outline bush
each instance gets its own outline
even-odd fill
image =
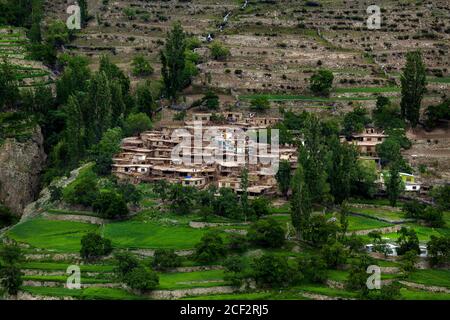
[[[230,50],[226,48],[221,44],[217,42],[215,42],[210,45],[211,55],[211,57],[216,60],[224,60],[231,55]]]
[[[269,215],[269,203],[270,203],[268,199],[263,197],[260,197],[256,198],[250,202],[250,209],[255,216],[259,218],[263,216]]]
[[[267,97],[259,97],[251,101],[251,110],[259,112],[264,112],[270,109],[270,103]]]
[[[328,96],[329,96],[331,89],[333,84],[334,76],[332,72],[327,70],[321,70],[317,72],[310,78],[310,88],[313,93],[317,95]]]
[[[114,271],[118,276],[118,277],[122,279],[135,268],[139,266],[139,262],[136,257],[131,254],[127,252],[124,252],[120,253],[116,253],[115,256],[116,266]]]
[[[450,185],[445,185],[438,187],[434,187],[432,191],[432,195],[437,205],[443,209],[444,210],[450,210]]]
[[[264,247],[273,248],[278,248],[282,247],[285,241],[285,233],[283,229],[279,223],[270,217],[269,219],[263,219],[253,224],[250,228],[247,236],[250,242],[256,245]]]
[[[177,255],[176,255],[174,250],[168,249],[159,249],[155,251],[155,252],[152,263],[152,267],[156,270],[165,270],[167,269],[179,267],[181,264],[181,258]]]
[[[197,244],[195,248],[194,259],[197,261],[204,263],[210,263],[216,261],[225,256],[225,246],[221,237],[218,233],[213,231],[204,235],[201,239],[200,243]]]
[[[420,253],[419,242],[417,235],[414,229],[409,229],[405,227],[402,227],[398,232],[399,236],[397,240],[397,244],[399,245],[399,249],[398,247],[397,252],[398,255],[402,255],[409,251],[413,251],[417,254],[419,254]]]
[[[130,272],[125,275],[125,283],[133,289],[144,291],[155,289],[159,284],[159,278],[157,274],[153,271],[149,270],[142,266],[139,266],[135,268]]]
[[[325,283],[328,277],[327,265],[323,258],[319,256],[314,255],[310,256],[302,257],[298,259],[298,270],[304,277],[305,281],[315,283]]]
[[[103,238],[99,235],[95,233],[89,233],[82,237],[81,241],[81,245],[80,254],[83,259],[93,259],[108,255],[112,252],[112,245],[111,240]]]
[[[259,258],[256,258],[252,263],[252,269],[251,276],[255,281],[258,287],[267,288],[274,288],[285,287],[289,285],[294,282],[295,277],[298,276],[290,266],[289,266],[287,257],[284,257],[272,254],[265,254]]]
[[[135,114],[130,114],[125,121],[124,127],[125,133],[128,136],[134,136],[140,133],[151,129],[153,125],[151,119],[144,113],[139,113]]]
[[[90,170],[80,174],[77,179],[68,185],[63,191],[63,199],[68,203],[74,205],[81,205],[89,207],[91,206],[97,197],[99,191],[97,184],[97,176]]]
[[[344,246],[339,242],[336,241],[332,244],[328,244],[322,247],[322,251],[321,252],[328,267],[331,268],[336,268],[337,266],[345,264],[348,254]]]
[[[228,246],[229,250],[241,253],[246,251],[248,247],[247,238],[243,235],[233,233],[228,236]]]
[[[134,76],[148,76],[152,74],[153,74],[154,70],[149,61],[142,55],[139,55],[134,57],[132,63],[133,71],[132,71]]]
[[[430,261],[433,265],[437,265],[450,263],[450,237],[448,236],[437,237],[432,235],[428,244],[428,252]]]
[[[3,228],[11,225],[17,222],[18,218],[12,214],[12,212],[5,206],[1,204],[0,205],[0,228]]]
[[[108,190],[102,190],[94,201],[93,204],[93,210],[98,213],[101,217],[110,219],[123,216],[126,216],[129,212],[127,205],[122,195],[119,194],[114,191]]]

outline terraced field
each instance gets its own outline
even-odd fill
[[[29,41],[24,30],[19,28],[8,28],[0,27],[0,58],[5,59],[11,64],[15,71],[19,86],[23,88],[30,87],[49,85],[54,82],[51,71],[41,63],[33,60],[29,58],[29,53],[27,47],[29,45]]]

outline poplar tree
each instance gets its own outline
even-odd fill
[[[292,196],[290,201],[291,209],[291,215],[292,223],[297,232],[298,238],[302,240],[308,226],[308,224],[312,210],[312,206],[309,192],[305,179],[304,171],[302,165],[299,163],[294,175],[292,179]]]
[[[425,66],[422,60],[422,56],[420,51],[416,51],[407,53],[406,58],[407,60],[401,78],[401,92],[402,96],[401,105],[401,114],[403,118],[408,120],[411,123],[412,127],[416,127],[419,122],[421,103],[426,90],[426,77]]]
[[[88,101],[86,106],[88,109],[83,111],[87,118],[88,140],[90,145],[99,142],[104,132],[111,127],[112,121],[112,110],[111,106],[112,98],[110,87],[110,84],[104,72],[99,72],[93,76],[90,82],[87,100]]]
[[[389,200],[391,206],[395,207],[399,196],[401,193],[403,189],[403,183],[399,173],[398,166],[396,163],[391,165],[391,167],[389,171],[389,176],[386,182],[386,190]]]
[[[291,182],[291,166],[288,160],[283,160],[281,161],[280,162],[279,169],[276,175],[276,177],[278,184],[279,189],[282,194],[287,198]]]
[[[78,0],[78,4],[80,8],[81,20],[82,27],[83,26],[85,26],[89,18],[87,1],[85,0]]]
[[[248,216],[249,207],[248,202],[248,188],[249,184],[248,177],[248,168],[244,167],[241,174],[241,188],[242,192],[241,199],[241,203],[244,215],[246,220]]]
[[[171,99],[174,104],[177,99],[179,91],[183,88],[184,80],[184,73],[186,65],[185,62],[186,36],[180,23],[176,22],[173,26],[172,30],[167,34],[165,48],[160,53],[160,57],[162,65],[162,75],[166,94],[169,99]]]
[[[79,161],[83,156],[85,152],[84,137],[85,139],[85,131],[83,118],[83,114],[78,97],[71,95],[68,99],[67,103],[65,106],[66,121],[65,132],[65,139],[67,147],[68,157],[71,166],[77,166]]]
[[[300,146],[299,159],[304,171],[305,178],[305,182],[308,188],[311,197],[311,201],[315,203],[320,203],[325,199],[329,192],[329,185],[327,182],[327,175],[325,163],[326,153],[321,123],[316,115],[309,115],[305,122],[305,127],[303,131],[304,135],[304,146]]]

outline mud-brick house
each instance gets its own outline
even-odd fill
[[[384,142],[388,136],[383,131],[379,131],[372,127],[366,127],[362,133],[353,134],[352,136],[348,137],[341,137],[341,142],[351,143],[351,144],[355,145],[360,155],[365,156],[373,157],[377,157],[378,155],[376,151],[376,146]]]

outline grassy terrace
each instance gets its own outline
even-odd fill
[[[349,225],[348,231],[355,231],[364,230],[375,229],[392,226],[391,224],[368,218],[357,216],[350,216],[348,217]]]
[[[87,233],[92,231],[96,231],[98,227],[94,225],[85,223],[66,221],[54,221],[38,218],[17,225],[7,232],[7,236],[19,242],[26,243],[36,248],[53,250],[60,252],[78,252],[80,249],[80,241],[82,236]]]
[[[22,269],[36,270],[57,271],[66,271],[69,266],[73,264],[69,263],[45,262],[26,262],[21,264]],[[111,272],[115,269],[113,265],[104,264],[90,264],[88,265],[80,265],[81,272]]]
[[[402,212],[394,211],[382,208],[363,208],[351,207],[350,209],[352,212],[359,213],[375,217],[386,219],[392,221],[396,221],[400,220],[405,219],[405,218]]]
[[[450,235],[450,228],[434,228],[422,226],[412,223],[408,223],[404,225],[411,228],[413,228],[416,232],[420,242],[427,242],[430,240],[430,236],[432,235],[437,236]],[[389,234],[385,234],[382,236],[390,239],[395,240],[400,236],[396,233],[387,233]]]
[[[92,287],[78,290],[74,289],[73,290],[65,288],[59,287],[33,287],[25,286],[21,287],[22,291],[27,292],[34,295],[46,296],[59,297],[71,297],[79,299],[92,300],[131,300],[144,299],[144,298],[132,294],[122,289],[114,288],[96,288]]]
[[[267,98],[268,100],[275,101],[300,101],[319,102],[323,102],[346,101],[365,101],[376,100],[376,97],[333,97],[329,98],[298,95],[287,95],[265,94],[257,94],[253,95],[243,95],[239,98],[246,100],[250,100],[255,99],[261,97]]]
[[[160,280],[160,284],[158,289],[166,290],[185,289],[189,288],[208,287],[212,287],[226,285],[226,282],[223,280],[224,272],[223,270],[212,270],[208,271],[202,271],[182,273],[165,273],[159,274]]]
[[[171,225],[163,225],[153,222],[125,221],[127,222],[118,222],[105,225],[103,232],[104,236],[112,240],[114,246],[122,248],[145,248],[150,249],[165,248],[181,250],[184,249],[192,249],[200,240],[202,236],[207,230],[205,229],[194,229],[187,226]]]
[[[433,269],[427,269],[423,270],[418,270],[411,274],[409,276],[407,280],[413,282],[430,286],[436,286],[450,288],[450,269],[445,270]]]
[[[53,282],[66,283],[67,281],[67,276],[61,275],[63,276],[53,275],[34,275],[28,276],[26,275],[21,278],[25,281],[29,280],[30,281],[49,282]],[[101,284],[114,282],[110,279],[101,278],[87,277],[81,277],[81,283],[90,284]]]

